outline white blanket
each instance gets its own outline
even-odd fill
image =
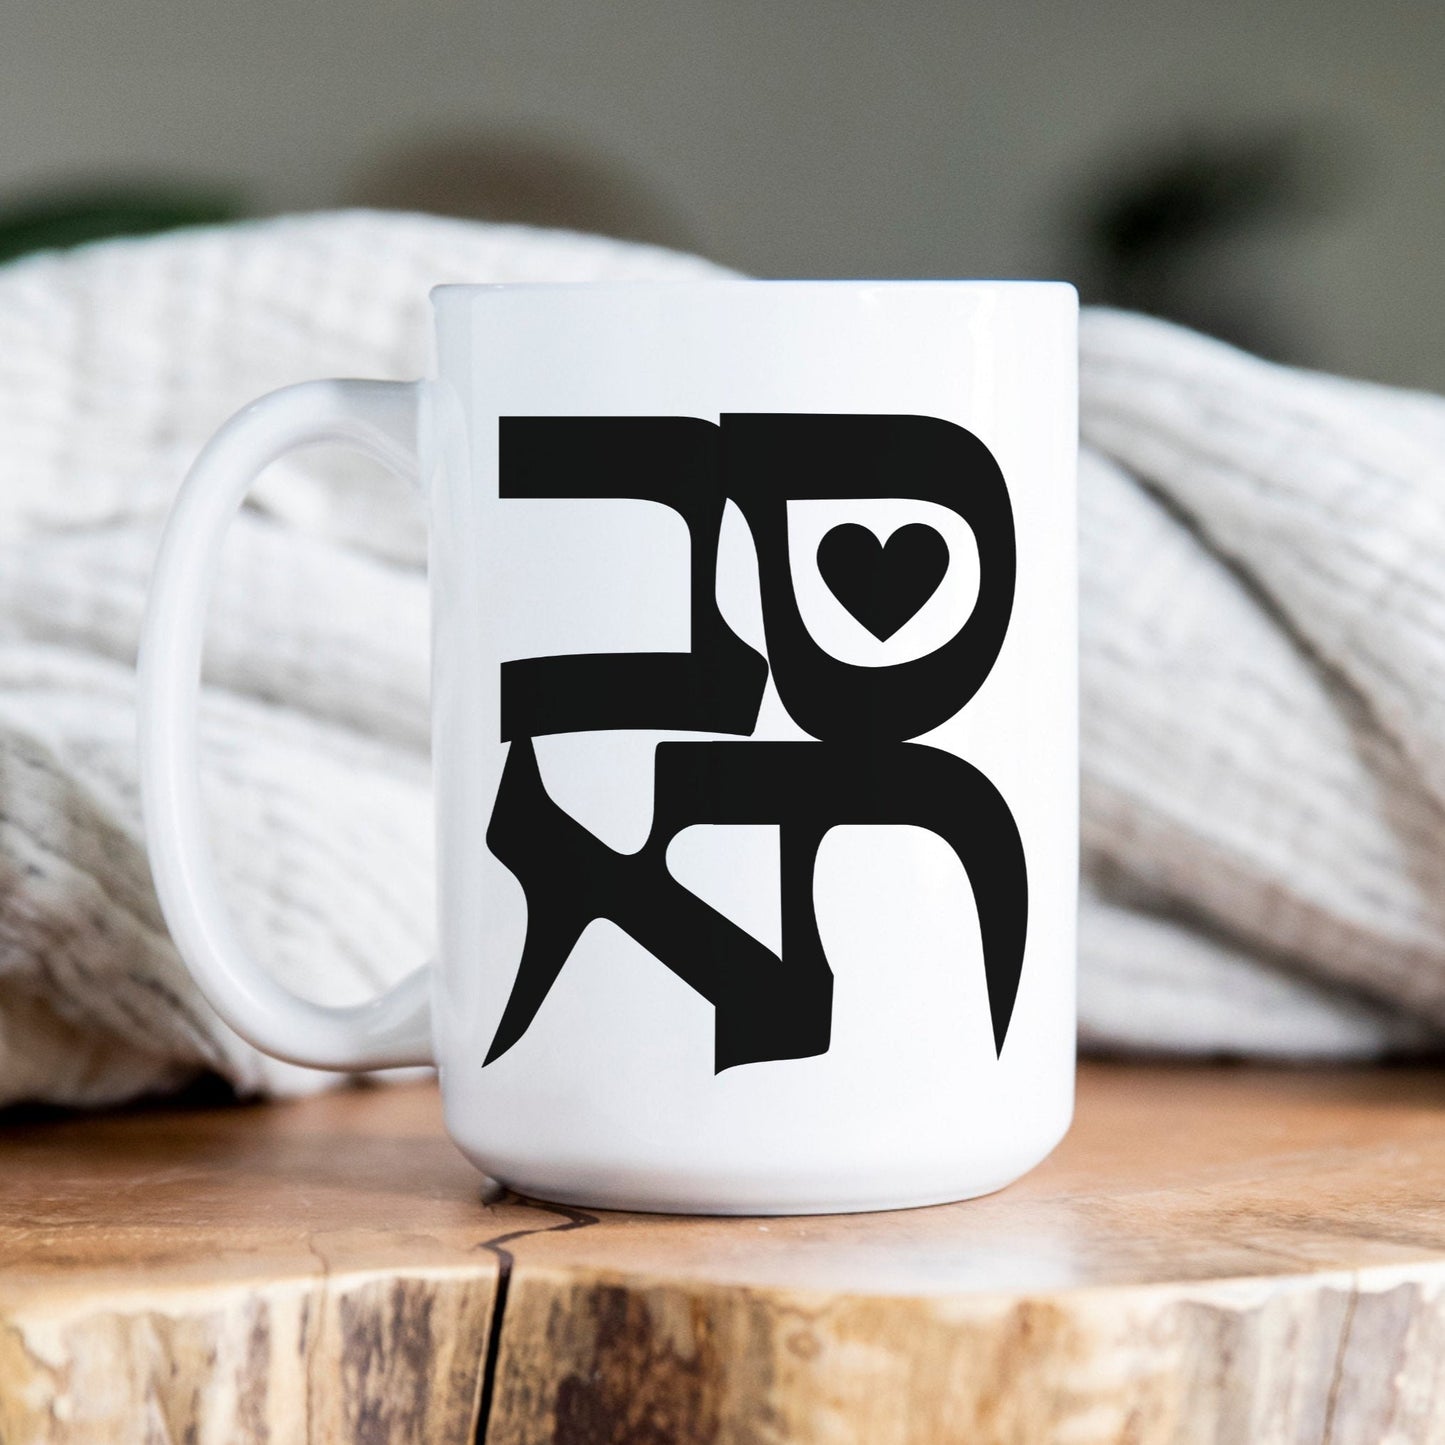
[[[1084,316],[1082,473],[1085,900],[1082,919],[1081,1014],[1084,1043],[1129,1050],[1347,1057],[1432,1045],[1445,1026],[1445,402],[1275,367],[1160,322],[1099,311]],[[398,215],[345,212],[108,244],[0,268],[0,1099],[96,1103],[172,1087],[209,1068],[247,1092],[299,1092],[330,1078],[268,1060],[229,1032],[197,994],[168,941],[149,883],[136,801],[132,667],[148,568],[167,507],[194,452],[230,411],[269,388],[315,375],[418,376],[426,366],[427,288],[438,281],[708,276],[716,270],[694,258],[587,237]],[[365,996],[428,954],[432,903],[422,519],[402,490],[352,458],[318,451],[291,458],[269,472],[233,532],[210,624],[204,733],[214,844],[225,891],[253,947],[297,991],[337,1003]]]

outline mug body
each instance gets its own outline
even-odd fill
[[[422,413],[423,473],[431,514],[440,935],[433,1018],[448,1130],[475,1165],[522,1194],[590,1206],[715,1213],[834,1212],[964,1199],[1005,1185],[1044,1157],[1066,1131],[1073,1103],[1077,840],[1075,483],[1077,295],[1062,282],[719,282],[438,288],[436,365]]]

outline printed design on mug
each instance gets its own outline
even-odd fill
[[[528,923],[517,975],[484,1063],[499,1059],[525,1035],[585,927],[608,918],[714,1006],[714,1069],[820,1055],[830,1048],[833,981],[814,910],[813,868],[824,835],[839,824],[901,824],[927,828],[949,844],[962,864],[976,901],[995,1050],[1001,1055],[1017,995],[1027,929],[1028,875],[1018,827],[1004,799],[986,775],[952,752],[911,741],[956,716],[989,677],[1008,630],[1015,588],[1015,533],[1007,486],[988,447],[958,424],[922,415],[724,414],[719,423],[686,417],[504,417],[500,419],[500,498],[643,499],[675,509],[689,528],[691,649],[533,657],[501,663],[501,733],[508,750],[487,834],[488,847],[524,889]],[[803,620],[791,575],[787,502],[878,498],[921,500],[956,512],[972,530],[979,554],[978,600],[948,640],[925,655],[874,667],[843,662],[816,644]],[[614,851],[553,801],[542,783],[532,739],[551,734],[618,729],[684,730],[751,740],[660,741],[654,751],[655,801],[651,832],[638,852]],[[883,540],[849,522],[825,533],[817,552],[818,571],[839,602],[876,637],[886,640],[928,601],[949,567],[947,542],[932,527],[911,522]],[[674,879],[665,860],[675,835],[696,824],[774,824],[780,833],[781,949],[777,954]],[[731,630],[717,605],[716,578],[720,529],[727,500],[738,507],[752,535],[758,562],[766,658]],[[752,739],[770,671],[783,707],[812,742]]]

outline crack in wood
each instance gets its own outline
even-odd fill
[[[535,1235],[581,1229],[599,1223],[598,1216],[582,1210],[508,1194],[501,1196],[503,1201],[521,1204],[560,1217],[563,1222],[542,1227],[518,1229],[481,1242],[474,1247],[492,1253],[498,1261],[498,1274],[484,1360],[477,1422],[476,1445],[485,1445],[489,1431],[510,1279],[514,1262],[513,1253],[507,1246],[519,1239]]]
[[[316,1438],[314,1403],[316,1392],[314,1377],[316,1360],[312,1333],[313,1317],[318,1327],[326,1318],[326,1306],[331,1287],[332,1271],[330,1261],[318,1246],[313,1232],[307,1231],[305,1238],[306,1249],[320,1266],[320,1284],[314,1301],[308,1296],[303,1302],[303,1310],[299,1334],[299,1348],[302,1356],[305,1391],[306,1440],[310,1442]]]
[[[1347,1353],[1360,1295],[1361,1283],[1359,1274],[1356,1270],[1351,1276],[1351,1289],[1347,1300],[1326,1400],[1322,1432],[1322,1445],[1332,1445],[1335,1437],[1335,1422],[1339,1396],[1344,1377]]]

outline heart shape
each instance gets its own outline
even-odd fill
[[[886,641],[924,606],[937,589],[950,563],[947,541],[933,528],[923,523],[910,523],[896,530],[882,543],[870,529],[851,522],[834,527],[824,535],[818,547],[817,563],[821,576],[842,605],[880,641]]]

